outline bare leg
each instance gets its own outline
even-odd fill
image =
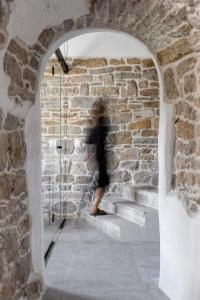
[[[104,195],[105,189],[106,188],[100,188],[100,187],[96,189],[95,194],[94,200],[92,205],[91,212],[93,214],[95,214],[97,212],[99,204],[100,204],[100,202]]]

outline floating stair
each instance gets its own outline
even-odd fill
[[[156,189],[148,187],[144,187],[126,186],[124,190],[124,198],[120,200],[118,196],[117,199],[104,199],[100,205],[100,208],[104,210],[110,214],[103,216],[98,216],[94,217],[90,215],[88,211],[82,211],[82,217],[88,221],[92,225],[96,227],[110,236],[115,239],[123,241],[159,241],[159,227],[157,205],[157,193]]]

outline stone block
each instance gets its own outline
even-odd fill
[[[35,101],[35,94],[29,91],[28,88],[21,88],[15,85],[11,85],[8,90],[8,95],[12,97],[15,97],[15,99],[18,99],[19,96],[20,100],[25,101],[31,101],[29,102],[34,103]]]
[[[140,82],[139,80],[138,87],[140,89],[147,89],[148,87],[148,80],[141,80]]]
[[[149,88],[147,89],[143,89],[139,91],[140,96],[145,96],[145,97],[149,96],[153,97],[154,96],[159,96],[159,89],[153,88]]]
[[[147,118],[143,119],[138,119],[138,120],[133,122],[129,124],[128,125],[128,130],[133,130],[144,129],[151,128],[151,119]]]
[[[137,79],[141,79],[142,75],[140,73],[126,72],[118,72],[120,73],[116,73],[115,76],[115,80],[130,80]]]
[[[184,101],[181,101],[177,103],[175,107],[176,111],[176,116],[182,116],[186,119],[188,119],[192,121],[196,120],[196,115],[197,117],[196,110],[192,107],[194,106],[189,105],[188,103]]]
[[[30,220],[30,216],[27,214],[19,221],[18,230],[20,237],[24,236],[25,234],[29,233],[31,224]]]
[[[186,75],[184,79],[184,91],[186,95],[192,93],[194,93],[195,92],[197,88],[197,84],[196,79],[194,74],[189,74],[191,75]]]
[[[54,33],[53,29],[49,28],[44,30],[43,30],[41,34],[40,34],[38,39],[42,45],[46,48],[48,48],[52,41],[53,41],[55,35],[55,31]]]
[[[121,113],[115,114],[112,116],[112,124],[113,124],[117,125],[131,122],[132,118],[132,113],[128,111],[128,112]]]
[[[159,101],[155,101],[151,100],[152,101],[147,101],[143,102],[143,107],[146,108],[159,108],[160,104],[160,102]]]
[[[111,182],[119,182],[119,183],[123,182],[127,182],[131,180],[131,174],[127,171],[123,170],[123,171],[116,172],[113,174],[112,174],[111,178]]]
[[[31,70],[27,68],[25,68],[23,72],[23,79],[29,82],[30,85],[32,90],[35,90],[36,82],[36,77],[35,73]]]
[[[137,145],[138,146],[140,146],[147,145],[145,146],[150,145],[157,145],[158,143],[158,138],[150,138],[142,137],[138,137],[133,139],[133,143]]]
[[[74,20],[72,19],[67,19],[63,21],[63,26],[65,31],[68,31],[72,29],[74,25]]]
[[[132,71],[132,67],[130,66],[119,66],[121,67],[116,67],[116,71],[121,72]]]
[[[71,174],[76,175],[81,175],[86,174],[86,169],[84,163],[72,163],[71,172]]]
[[[26,292],[28,300],[36,300],[40,298],[42,292],[43,284],[42,280],[38,274],[34,274],[32,273],[29,278],[28,282],[27,283]]]
[[[32,69],[37,70],[39,69],[39,62],[37,58],[33,55],[32,55],[30,59],[30,60],[29,64]]]
[[[152,59],[144,59],[143,58],[142,63],[143,68],[148,68],[155,67],[155,65]]]
[[[23,121],[16,116],[12,115],[13,114],[8,113],[6,117],[4,125],[4,129],[9,131],[11,130],[15,130],[22,126],[23,125]]]
[[[27,253],[30,249],[30,237],[31,236],[27,235],[21,239],[20,242],[20,254],[23,255]]]
[[[130,81],[132,82],[128,82],[127,87],[127,96],[130,97],[137,96],[138,94],[138,89],[136,81]]]
[[[7,166],[7,155],[9,146],[8,135],[4,133],[0,133],[0,171],[3,171]]]
[[[21,285],[26,284],[30,274],[32,266],[31,261],[31,254],[29,253],[23,256],[19,257],[16,263],[16,268],[17,278],[19,282]]]
[[[110,65],[124,65],[125,63],[124,59],[122,58],[118,59],[110,59],[109,61]]]
[[[20,169],[15,173],[14,180],[14,185],[13,192],[14,196],[16,196],[22,193],[27,192],[26,175],[25,170],[21,169]]]
[[[144,130],[141,132],[141,136],[146,137],[153,137],[158,136],[158,132],[155,130]]]
[[[75,86],[76,87],[70,87],[65,89],[65,94],[67,97],[76,96],[79,94],[79,87]]]
[[[123,168],[133,172],[134,171],[138,170],[139,168],[139,161],[125,161],[120,163],[120,168]]]
[[[193,69],[196,63],[196,58],[194,57],[190,57],[192,58],[188,58],[181,62],[177,67],[177,74],[179,79],[181,79],[185,73],[186,73],[192,69]]]
[[[160,64],[161,65],[166,65],[173,62],[178,60],[184,56],[192,52],[192,49],[189,42],[187,38],[183,38],[179,39],[169,46],[164,49],[157,52],[157,57]]]
[[[134,64],[139,65],[141,64],[141,59],[135,58],[127,58],[127,64],[136,65]]]
[[[65,175],[60,175],[62,176],[58,175],[56,177],[56,182],[59,183],[61,182],[62,184],[65,183],[65,184],[72,183],[70,184],[74,183],[74,176],[70,174],[63,174]]]
[[[86,82],[85,84],[81,84],[80,89],[80,95],[85,96],[89,96],[89,86]]]
[[[68,75],[71,76],[69,75],[74,75],[83,74],[87,73],[87,69],[85,68],[74,67],[70,67]]]
[[[84,83],[93,82],[94,80],[93,76],[92,75],[82,74],[84,75],[75,76],[77,75],[73,76],[70,76],[68,79],[68,83],[71,84],[69,83],[77,84]]]
[[[111,150],[110,149],[107,153],[107,166],[108,170],[112,170],[116,169],[119,165],[119,160],[115,152]]]
[[[183,138],[185,140],[189,140],[194,138],[195,137],[194,132],[194,125],[190,123],[187,121],[185,121],[179,120],[177,124],[176,125],[176,133],[179,138]]]
[[[152,69],[147,69],[143,70],[142,74],[144,79],[155,81],[158,81],[158,74],[156,69],[154,68],[150,68]]]
[[[5,73],[10,77],[13,83],[19,87],[23,87],[22,74],[21,68],[17,62],[15,58],[7,53],[6,53],[3,64]]]
[[[106,75],[101,75],[100,78],[103,82],[105,86],[111,86],[115,83],[114,82],[113,74],[104,74]]]
[[[16,229],[12,228],[7,228],[5,232],[4,233],[4,242],[6,261],[8,263],[12,263],[16,261],[19,254],[18,243],[17,238],[18,240],[18,238],[17,234]]]
[[[1,32],[0,33],[0,47],[1,49],[4,45],[6,41],[6,34]]]
[[[91,90],[91,95],[94,96],[114,96],[119,95],[119,88],[117,87],[92,87]]]
[[[13,175],[7,174],[4,174],[0,175],[0,199],[9,199],[12,193],[14,188]]]
[[[92,177],[90,176],[77,176],[76,179],[76,183],[81,184],[90,184],[92,181]]]
[[[135,184],[149,184],[150,182],[152,173],[146,171],[146,170],[144,171],[139,171],[133,175],[133,177]]]
[[[132,136],[130,131],[123,131],[115,133],[110,133],[108,136],[109,141],[112,145],[123,144],[132,144]]]
[[[153,87],[159,87],[159,82],[157,81],[153,81],[149,83],[151,84],[148,86]]]
[[[113,67],[103,67],[105,68],[100,68],[94,69],[96,68],[88,70],[89,74],[104,74],[111,73],[115,71],[115,68]]]
[[[140,150],[141,149],[135,148],[129,148],[127,149],[123,149],[120,153],[120,161],[136,160],[139,160]]]
[[[168,68],[164,73],[164,82],[166,95],[169,100],[174,99],[176,99],[179,95],[179,94],[175,81],[174,73],[172,69],[170,68]]]
[[[20,60],[20,62],[24,64],[25,66],[28,62],[28,52],[27,50],[21,42],[20,44],[20,41],[16,39],[12,39],[9,44],[8,48],[8,52],[9,51]]]
[[[144,118],[154,118],[155,114],[155,111],[152,109],[140,109],[142,110],[137,110],[132,112],[133,118],[133,119]]]
[[[85,59],[74,59],[72,65],[75,66],[81,66],[89,68],[94,68],[107,66],[107,60],[104,58],[89,58]]]

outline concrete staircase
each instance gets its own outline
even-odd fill
[[[81,215],[85,219],[92,225],[96,227],[113,238],[118,240],[125,241],[159,241],[159,225],[158,221],[157,200],[158,196],[156,188],[145,186],[134,186],[128,185],[124,187],[123,198],[121,199],[104,199],[99,207],[104,210],[110,214],[103,216],[95,216],[97,217],[90,216],[89,211],[84,210]]]

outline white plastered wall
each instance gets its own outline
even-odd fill
[[[161,96],[159,142],[159,169],[160,173],[159,188],[159,209],[160,223],[161,245],[161,268],[159,286],[172,300],[200,300],[200,240],[198,236],[200,227],[200,216],[192,218],[187,215],[181,204],[177,199],[175,195],[168,194],[170,167],[172,152],[172,146],[171,146],[173,134],[172,126],[173,114],[173,109],[171,105],[164,103],[163,99]],[[8,26],[9,39],[17,35],[22,39],[29,44],[34,43],[38,35],[46,26],[59,24],[64,19],[73,17],[77,17],[88,12],[87,1],[83,0],[75,0],[71,1],[59,0],[55,1],[51,0],[36,1],[28,0],[17,0],[13,6],[13,9]],[[41,206],[40,193],[41,189],[40,172],[40,118],[39,91],[38,93],[36,103],[30,110],[26,120],[26,137],[28,154],[26,163],[29,195],[29,202],[32,219],[32,247],[33,267],[36,272],[43,274],[44,267],[43,258],[42,235],[43,227],[41,215]],[[3,71],[3,59],[5,52],[4,50],[0,52],[0,95],[1,93],[0,106],[6,111],[15,111],[15,107],[9,103],[7,92],[9,80],[5,75]],[[82,32],[72,32],[67,35],[62,37],[50,50],[43,60],[40,76],[41,80],[46,63],[48,59],[57,47],[74,36],[78,35]],[[17,113],[26,116],[26,110]]]

